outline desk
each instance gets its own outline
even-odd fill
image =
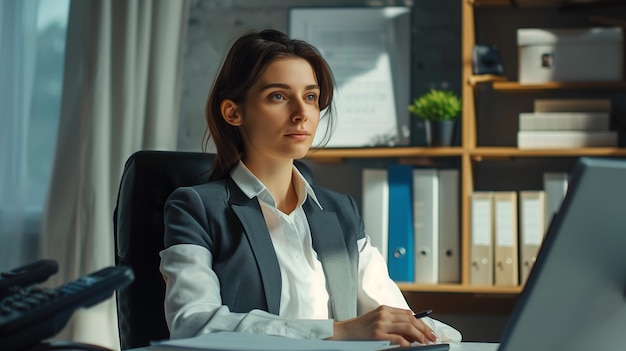
[[[450,351],[497,351],[499,343],[483,343],[467,342],[463,342],[458,345],[450,345]],[[151,351],[149,347],[141,347],[143,348],[138,348],[127,350],[125,351]]]
[[[487,343],[467,342],[463,342],[458,345],[450,345],[450,351],[497,351],[499,343]]]

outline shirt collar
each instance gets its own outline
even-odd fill
[[[275,207],[276,205],[275,200],[264,184],[250,171],[244,163],[240,160],[238,164],[231,170],[230,175],[235,183],[250,200],[256,196],[261,200]],[[320,209],[323,209],[310,185],[296,167],[293,165],[293,172],[296,192],[298,199],[298,206],[301,206],[309,196],[317,204]]]

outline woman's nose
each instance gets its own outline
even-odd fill
[[[300,102],[295,102],[294,111],[293,109],[292,116],[292,121],[297,122],[304,121],[308,120],[308,114],[307,105],[302,101],[298,101]]]

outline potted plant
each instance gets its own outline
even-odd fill
[[[411,113],[424,120],[426,125],[426,132],[427,144],[431,146],[448,146],[452,145],[455,123],[462,109],[462,102],[453,91],[432,89],[429,92],[414,100],[408,108]]]

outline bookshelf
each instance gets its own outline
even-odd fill
[[[542,84],[521,84],[506,77],[490,75],[472,75],[472,51],[476,42],[475,11],[486,9],[490,11],[507,10],[526,11],[520,8],[514,9],[509,0],[461,0],[462,34],[462,87],[461,96],[463,101],[461,143],[459,147],[425,147],[317,149],[311,150],[307,157],[312,160],[325,163],[341,162],[346,159],[389,158],[409,159],[428,158],[458,158],[461,177],[461,247],[462,271],[460,284],[443,284],[431,285],[402,283],[398,284],[403,292],[409,293],[452,296],[469,295],[484,297],[497,300],[502,297],[514,298],[523,290],[521,286],[504,287],[500,286],[470,286],[470,197],[476,187],[476,168],[481,162],[493,160],[508,162],[518,159],[568,159],[572,161],[582,156],[609,157],[626,157],[626,147],[606,147],[555,149],[520,149],[515,146],[499,146],[479,143],[477,127],[480,122],[477,113],[476,103],[480,88],[486,85],[495,94],[522,96],[539,96],[556,92],[585,91],[595,92],[600,91],[626,92],[626,81],[592,82],[570,82],[566,83],[554,82]],[[541,11],[556,11],[543,7]]]
[[[464,106],[463,115],[464,134],[463,147],[469,155],[469,159],[463,161],[462,227],[463,271],[462,287],[468,291],[517,294],[522,291],[522,286],[514,288],[486,287],[480,287],[464,286],[469,278],[470,223],[469,208],[469,197],[474,189],[476,165],[485,160],[499,160],[505,162],[516,159],[561,159],[565,158],[574,159],[584,156],[605,157],[626,157],[626,147],[598,147],[555,149],[522,149],[506,146],[489,146],[479,143],[477,127],[479,119],[476,103],[479,98],[481,85],[487,85],[492,90],[491,94],[523,96],[553,96],[558,93],[610,91],[619,93],[626,91],[626,81],[551,82],[534,84],[524,84],[509,79],[510,71],[507,77],[491,75],[474,75],[472,71],[472,51],[477,41],[476,12],[484,10],[491,11],[493,16],[497,16],[498,11],[516,11],[519,15],[529,8],[535,16],[541,11],[556,14],[556,11],[578,6],[577,10],[587,18],[586,23],[579,23],[580,26],[592,26],[594,15],[590,12],[584,12],[589,8],[612,4],[600,1],[593,4],[568,4],[564,1],[546,1],[542,6],[514,6],[514,2],[506,0],[462,0],[462,31],[463,35],[462,52],[462,90]],[[531,24],[515,21],[517,28],[538,26],[539,21],[529,16]],[[511,43],[493,43],[489,44],[504,44],[511,53]],[[554,27],[554,23],[543,23],[544,27]],[[513,32],[508,28],[509,38]],[[490,40],[496,36],[490,36]]]

